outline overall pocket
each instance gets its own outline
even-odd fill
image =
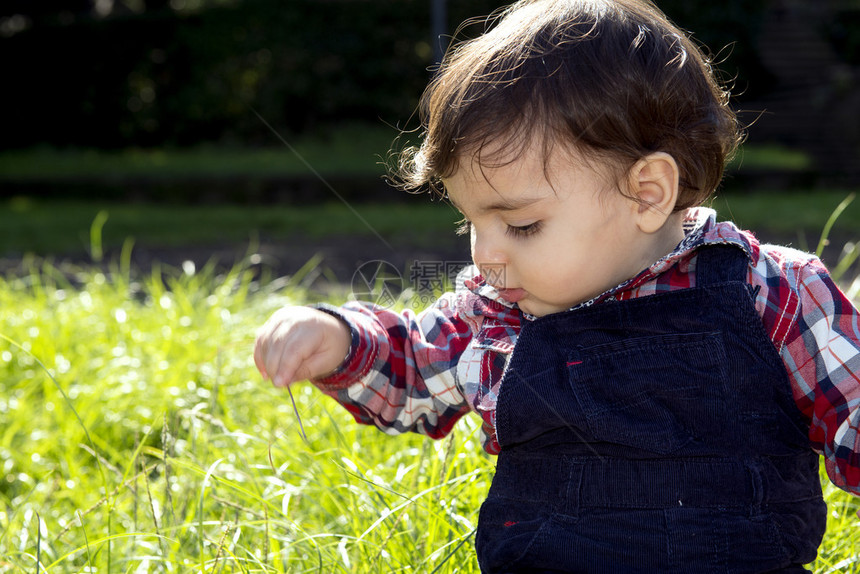
[[[671,334],[625,339],[592,347],[578,348],[570,354],[568,362],[569,383],[585,417],[589,432],[597,440],[636,448],[663,455],[674,453],[683,447],[700,439],[717,437],[726,419],[726,357],[721,333]]]
[[[521,501],[508,500],[491,496],[483,502],[479,512],[479,519],[475,542],[475,549],[482,572],[492,573],[510,571],[528,555],[532,548],[542,537],[548,526],[548,515],[537,510],[534,504],[525,504]]]

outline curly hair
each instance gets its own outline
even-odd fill
[[[702,203],[718,187],[726,163],[743,137],[735,114],[728,105],[729,93],[718,83],[710,62],[697,45],[648,0],[521,0],[488,20],[490,31],[451,48],[422,96],[419,110],[423,131],[422,145],[404,150],[399,157],[399,180],[404,188],[413,191],[429,188],[443,195],[442,180],[452,175],[466,157],[477,160],[481,166],[502,165],[515,160],[531,145],[542,145],[546,162],[554,145],[567,145],[587,158],[608,162],[623,174],[642,157],[658,150],[672,155],[679,167],[679,196],[676,211]]]

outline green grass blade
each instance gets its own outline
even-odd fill
[[[104,210],[98,212],[90,228],[90,251],[92,260],[97,263],[102,261],[104,254],[102,234],[104,226],[108,219],[108,212]]]
[[[60,384],[41,360],[18,343],[0,332],[0,340],[3,340],[14,347],[30,356],[44,372],[53,383],[62,396],[66,404],[75,417],[85,435],[90,446],[94,452],[98,452],[87,427],[74,405]],[[107,490],[107,478],[104,470],[97,456],[95,456],[96,465],[102,478],[103,487]]]
[[[852,192],[834,209],[824,226],[815,253],[819,257],[821,256],[828,241],[829,236],[834,224],[845,210],[853,201],[856,195],[857,194]]]

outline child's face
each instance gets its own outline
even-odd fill
[[[514,162],[501,167],[483,168],[474,162],[464,163],[453,176],[443,181],[449,198],[471,224],[471,248],[473,260],[488,283],[498,288],[503,298],[518,305],[525,312],[538,316],[562,311],[598,295],[628,279],[653,263],[653,240],[638,228],[636,213],[640,206],[613,187],[606,173],[586,167],[576,154],[557,148],[545,165],[540,150],[532,149]]]

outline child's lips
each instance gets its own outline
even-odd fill
[[[513,289],[498,289],[498,293],[502,299],[510,303],[516,303],[526,297],[527,293],[524,289],[518,288]]]

